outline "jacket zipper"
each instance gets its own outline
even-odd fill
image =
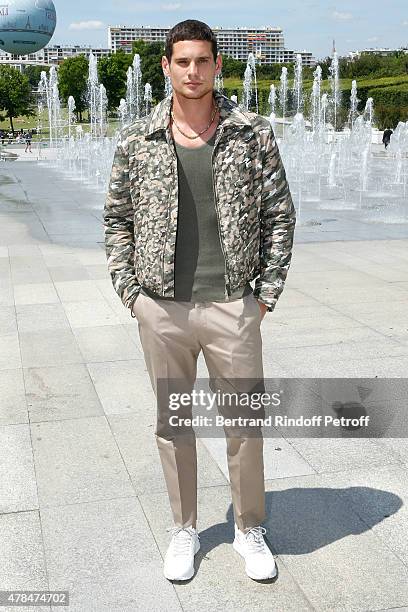
[[[165,234],[164,245],[162,257],[162,289],[161,293],[163,297],[164,295],[164,266],[165,254],[165,250],[170,222],[170,210],[169,201],[170,203],[171,186],[168,193],[167,204],[167,222]],[[173,175],[173,170],[172,173]]]
[[[172,190],[172,185],[170,184],[167,201],[167,222],[165,235],[163,251],[162,260],[162,289],[161,293],[164,298],[164,267],[165,251],[167,240],[168,233],[170,222],[170,204],[169,206],[171,192]],[[177,159],[168,138],[166,133],[166,139],[170,148],[173,161],[177,163]],[[171,172],[174,178],[174,167],[172,164],[171,168]]]
[[[212,180],[213,185],[214,201],[217,218],[217,224],[220,241],[221,248],[223,253],[224,261],[224,271],[225,291],[225,295],[226,301],[229,301],[229,295],[228,291],[229,285],[229,277],[227,267],[227,262],[220,226],[220,216],[218,207],[217,194],[215,185],[214,168],[214,154],[216,147],[218,144],[223,132],[223,129],[221,129],[217,139],[216,138],[211,156],[211,160]]]

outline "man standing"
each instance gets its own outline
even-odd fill
[[[168,391],[173,380],[179,381],[179,391],[191,391],[194,387],[198,354],[203,351],[210,378],[224,386],[245,390],[246,381],[263,381],[262,344],[260,325],[266,311],[272,311],[282,290],[290,263],[295,221],[295,211],[275,138],[269,121],[254,113],[243,111],[234,103],[214,90],[214,77],[221,72],[222,62],[215,35],[205,23],[188,19],[176,25],[168,33],[162,67],[172,84],[173,93],[157,105],[149,116],[139,119],[122,131],[115,154],[104,214],[106,252],[113,285],[123,303],[136,318],[147,368],[158,405],[156,438],[175,524],[164,564],[164,575],[170,580],[187,580],[194,575],[194,556],[200,547],[197,529],[197,473],[196,440],[192,428],[175,435],[169,424]],[[244,436],[226,428],[227,455],[235,523],[234,549],[244,557],[247,574],[254,579],[271,579],[277,572],[273,556],[264,539],[265,499],[262,434]],[[255,290],[249,283],[255,279]]]

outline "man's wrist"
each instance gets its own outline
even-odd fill
[[[135,318],[135,313],[134,315],[133,308],[134,304],[138,297],[140,292],[140,288],[128,304],[128,308],[130,309],[132,319],[133,318]]]
[[[264,316],[269,309],[268,305],[263,302],[257,298],[256,299],[257,301],[261,311],[262,317]]]
[[[275,304],[266,303],[262,298],[261,298],[257,296],[254,291],[254,296],[257,300],[259,304],[265,307],[265,311],[267,311],[272,312],[274,308]]]

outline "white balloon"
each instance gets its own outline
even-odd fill
[[[54,4],[52,0],[3,0],[0,6],[0,48],[9,53],[20,55],[25,55],[36,52],[46,46],[50,41],[54,33],[56,25],[56,12]]]

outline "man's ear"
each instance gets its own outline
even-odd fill
[[[222,69],[222,57],[220,53],[218,53],[216,60],[216,66],[217,64],[216,73],[217,75],[221,73]]]
[[[169,64],[168,60],[166,56],[162,56],[161,64],[162,66],[163,71],[166,76],[170,76],[169,71]]]

